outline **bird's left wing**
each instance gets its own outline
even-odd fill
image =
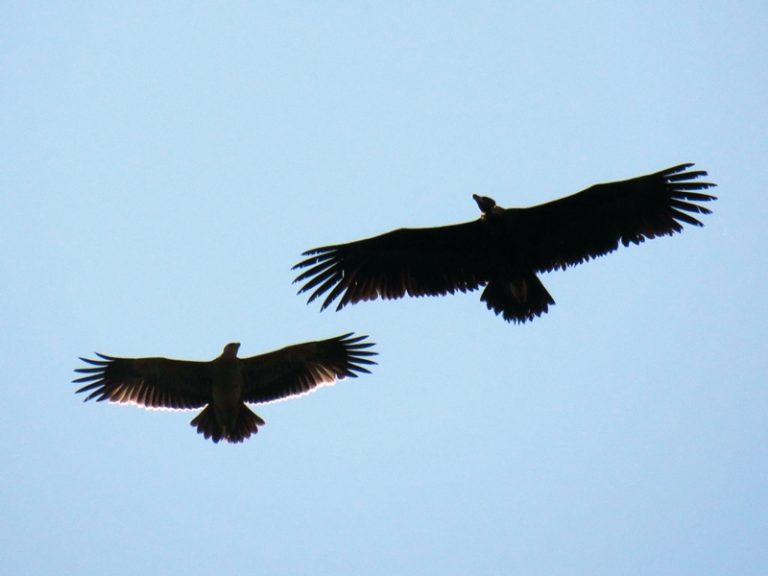
[[[89,392],[85,400],[95,399],[99,401],[107,400],[119,403],[130,403],[149,408],[168,409],[192,409],[202,407],[211,401],[211,382],[212,376],[209,362],[200,362],[177,360],[156,357],[146,358],[117,358],[96,353],[99,359],[79,358],[91,366],[86,368],[79,368],[74,371],[85,375],[74,380],[75,383],[88,383],[77,390],[78,393]]]
[[[337,337],[321,341],[309,342],[286,347],[276,351],[243,359],[243,386],[242,399],[247,402],[266,402],[309,392],[321,385],[334,383],[338,378],[355,377],[360,373],[370,373],[366,366],[376,363],[369,358],[377,353],[369,350],[374,344],[366,340],[367,336],[355,336],[350,333]]]
[[[349,243],[318,248],[304,252],[305,259],[292,268],[305,270],[293,282],[305,282],[298,293],[312,291],[309,302],[329,291],[322,304],[322,310],[339,297],[337,311],[346,305],[378,298],[395,299],[406,295],[414,296],[441,295],[458,291],[464,292],[476,289],[484,278],[484,272],[480,267],[487,249],[488,239],[484,225],[479,220],[460,224],[429,228],[402,228],[374,237]]]
[[[716,185],[699,179],[708,173],[700,170],[689,170],[694,164],[682,164],[651,174],[627,180],[594,185],[574,195],[529,208],[514,210],[514,232],[519,252],[525,255],[526,263],[533,269],[540,272],[571,266],[616,250],[619,245],[637,244],[649,239],[682,231],[684,224],[699,226],[703,224],[693,215],[710,213],[709,209],[698,203],[714,200],[714,196],[700,192]]]

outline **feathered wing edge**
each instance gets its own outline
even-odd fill
[[[444,295],[477,290],[484,282],[475,268],[478,258],[477,250],[483,246],[484,228],[479,220],[446,226],[426,228],[403,228],[362,240],[310,249],[301,254],[306,257],[291,269],[305,269],[295,278],[294,283],[303,282],[298,294],[309,292],[308,303],[326,294],[320,309],[325,309],[338,299],[337,311],[349,304],[378,299],[398,299],[407,296],[415,297]]]
[[[666,185],[666,190],[669,200],[669,218],[662,222],[660,226],[638,233],[636,237],[630,237],[622,238],[622,245],[627,246],[631,243],[638,244],[646,239],[682,232],[683,228],[681,222],[694,226],[702,227],[703,223],[689,213],[706,215],[711,213],[710,209],[693,202],[706,202],[716,200],[716,196],[695,191],[716,187],[715,183],[697,180],[709,174],[703,170],[689,170],[695,163],[685,163],[654,173],[649,176],[664,178]]]
[[[335,379],[341,379],[348,377],[356,378],[359,373],[363,373],[370,374],[370,371],[365,367],[378,364],[369,357],[378,355],[378,352],[370,350],[376,343],[365,340],[370,337],[366,335],[355,336],[355,333],[350,332],[334,338],[330,340],[343,346],[346,353],[346,361],[342,371],[335,373]]]
[[[537,272],[561,270],[587,262],[617,250],[620,245],[640,244],[646,240],[682,232],[685,224],[700,227],[703,223],[690,214],[710,214],[711,210],[694,202],[716,201],[716,196],[699,192],[716,186],[716,184],[698,180],[708,174],[704,170],[688,171],[694,163],[684,163],[650,174],[627,180],[597,184],[573,195],[524,209],[530,220],[529,226],[537,235],[533,249],[529,255],[531,268]],[[561,215],[578,213],[585,205],[591,208],[596,197],[609,204],[617,198],[623,198],[627,205],[624,211],[611,212],[611,221],[615,227],[595,226],[580,219],[563,221]],[[557,227],[552,227],[549,220],[556,214]],[[646,186],[657,187],[655,191],[646,190]],[[573,239],[574,233],[581,241]],[[600,214],[599,210],[589,214]]]
[[[379,354],[369,349],[375,344],[366,340],[368,336],[355,336],[353,332],[321,341],[303,343],[262,355],[244,359],[247,364],[244,372],[246,380],[243,395],[244,401],[252,403],[265,403],[307,394],[322,386],[332,385],[338,380],[348,377],[355,378],[361,373],[371,373],[367,367],[377,363],[370,358]],[[292,348],[302,349],[307,346],[319,347],[312,355],[301,357],[291,357],[295,352]]]
[[[95,352],[98,360],[81,357],[79,359],[92,367],[75,369],[75,373],[86,374],[73,380],[73,383],[84,384],[75,393],[82,393],[89,392],[84,401],[92,400],[134,404],[148,409],[185,410],[192,410],[204,406],[209,400],[198,398],[164,389],[149,382],[147,378],[137,374],[115,381],[110,381],[108,372],[113,367],[121,363],[133,363],[139,360],[147,360],[168,361],[164,359],[131,359],[114,357]]]

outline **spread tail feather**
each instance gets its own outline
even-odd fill
[[[252,411],[243,403],[239,409],[236,421],[232,429],[228,430],[226,426],[220,423],[217,418],[211,405],[209,405],[197,416],[192,420],[190,424],[197,427],[197,432],[203,434],[206,439],[211,438],[214,443],[218,443],[222,439],[231,443],[238,443],[243,441],[252,435],[258,432],[258,427],[265,424],[265,421]]]
[[[503,318],[507,321],[524,323],[547,312],[550,305],[556,304],[553,299],[536,275],[532,274],[526,277],[510,281],[490,281],[481,295],[481,301],[485,302],[488,308],[498,314],[503,314]]]

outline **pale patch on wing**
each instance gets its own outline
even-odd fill
[[[247,404],[270,404],[288,401],[297,398],[310,395],[322,388],[335,386],[338,382],[338,381],[346,379],[346,375],[338,378],[334,377],[334,379],[329,381],[322,381],[314,385],[314,387],[282,397],[260,402],[256,402],[246,401]]]
[[[179,407],[157,406],[148,406],[132,399],[113,399],[107,398],[106,400],[111,404],[117,404],[135,406],[148,411],[171,412],[187,412],[201,409],[198,407]]]

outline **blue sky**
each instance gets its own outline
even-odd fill
[[[766,389],[766,206],[768,9],[760,2],[524,3],[498,2],[360,2],[100,3],[6,2],[0,10],[0,265],[4,273],[0,312],[5,408],[1,421],[0,548],[8,573],[136,574],[233,572],[275,574],[765,574],[768,570],[768,393]],[[523,326],[509,325],[486,310],[477,293],[444,298],[377,302],[321,313],[297,294],[290,268],[307,248],[366,237],[404,226],[442,225],[477,218],[472,192],[492,196],[503,206],[528,206],[572,193],[597,182],[633,177],[688,160],[709,171],[719,197],[703,228],[626,249],[578,268],[542,276],[557,303],[545,317]],[[339,383],[307,397],[255,408],[268,424],[244,445],[213,445],[190,428],[191,412],[157,412],[81,401],[70,381],[79,356],[93,354],[211,359],[230,341],[240,341],[242,357],[351,331],[371,335],[381,355],[372,375]]]

